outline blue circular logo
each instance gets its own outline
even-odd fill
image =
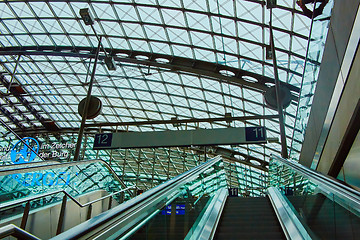
[[[30,137],[26,137],[19,141],[15,144],[11,151],[11,161],[15,164],[20,164],[32,162],[35,158],[36,157],[39,150],[39,144],[37,140],[33,138]],[[25,142],[26,144],[23,143]]]

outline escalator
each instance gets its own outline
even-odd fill
[[[244,197],[228,197],[218,225],[214,239],[219,240],[242,239],[286,239],[276,215],[272,207],[270,200],[266,197],[242,198]]]
[[[281,159],[275,159],[270,163],[269,172],[269,186],[265,197],[249,197],[229,196],[222,159],[218,157],[210,160],[121,204],[55,236],[52,240],[73,239],[143,239],[148,240],[157,239],[172,240],[183,239],[187,240],[214,239],[360,239],[360,193],[342,183],[304,167],[297,163]]]
[[[194,230],[194,226],[201,220],[204,213],[210,207],[209,203],[216,197],[219,190],[225,189],[226,185],[225,173],[222,160],[219,156],[206,162],[135,197],[122,204],[107,211],[54,237],[53,240],[61,239],[172,239],[185,239],[191,236]]]
[[[232,239],[286,239],[275,212],[268,197],[242,198],[244,197],[227,197],[225,205],[218,225],[216,229],[216,233],[214,238],[219,240],[223,239],[227,240]],[[144,226],[128,239],[135,240],[158,240],[156,239],[169,240],[196,239],[198,238],[192,235],[191,228],[195,223],[197,219],[204,218],[204,213],[207,209],[214,207],[209,202],[211,198],[203,198],[201,202],[199,201],[194,209],[185,215],[170,214],[166,215],[160,213],[155,216]],[[179,203],[175,201],[170,206],[175,206]],[[189,209],[187,203],[186,210]]]

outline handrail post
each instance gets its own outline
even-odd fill
[[[61,210],[60,211],[58,224],[57,228],[56,235],[60,234],[62,231],[63,224],[65,213],[66,206],[67,200],[67,196],[66,193],[63,197],[61,206]]]
[[[20,228],[25,230],[26,225],[30,209],[30,201],[28,201],[25,206],[24,212],[23,215],[21,222]]]
[[[90,204],[88,208],[86,220],[89,220],[91,218],[92,210],[92,204]]]
[[[112,196],[109,197],[108,210],[112,207]]]
[[[119,201],[120,204],[124,202],[125,200],[125,193],[123,192],[121,192],[119,198],[118,197]]]

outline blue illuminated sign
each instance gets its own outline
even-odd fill
[[[55,175],[55,173],[51,172],[47,172],[43,173],[39,172],[32,172],[34,173],[17,174],[13,174],[12,177],[13,179],[22,185],[26,187],[31,186],[31,187],[42,186],[66,186],[70,184],[71,176],[71,174],[66,172],[59,172],[59,173]]]
[[[171,205],[167,205],[166,208],[161,211],[161,215],[171,215]]]
[[[66,186],[70,184],[71,179],[71,173],[65,172],[60,172],[56,173],[52,172],[31,172],[22,174],[20,173],[11,175],[14,180],[19,183],[25,187],[50,186]],[[39,143],[36,139],[29,137],[25,137],[14,145],[11,151],[11,160],[14,164],[18,164],[29,163],[33,161],[39,152],[40,147]]]
[[[176,205],[176,215],[185,215],[185,204],[179,204],[181,205]]]
[[[39,150],[39,144],[37,140],[33,138],[29,137],[26,137],[16,143],[12,149],[11,152],[10,157],[11,155],[11,161],[15,164],[20,164],[32,162],[35,158],[36,157]],[[25,142],[26,144],[23,143]]]
[[[175,207],[175,215],[185,215],[185,204],[177,204]],[[167,205],[166,208],[161,211],[161,215],[171,215],[172,211],[171,210],[171,205]]]

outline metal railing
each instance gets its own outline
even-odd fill
[[[213,239],[215,235],[218,224],[228,196],[228,188],[220,188],[217,192],[213,197],[210,202],[208,206],[206,206],[206,210],[200,220],[190,230],[184,240],[204,240]]]
[[[40,240],[40,238],[38,238],[35,236],[16,226],[12,224],[10,224],[6,226],[0,228],[0,239],[11,236],[18,238],[16,239],[27,240]]]
[[[92,204],[93,204],[102,200],[109,198],[108,210],[111,208],[112,198],[113,196],[128,190],[136,187],[134,185],[121,190],[91,201],[84,204],[81,203],[64,190],[60,190],[42,194],[13,201],[1,204],[0,205],[0,211],[10,210],[16,207],[25,203],[25,206],[20,226],[20,229],[25,229],[30,210],[30,202],[36,200],[45,198],[45,197],[62,193],[64,194],[61,205],[61,209],[60,211],[56,234],[60,234],[62,230],[66,205],[68,198],[81,208],[88,207],[87,215],[86,220],[91,219],[92,209]]]
[[[208,170],[215,164],[221,161],[221,157],[216,157],[154,188],[122,204],[91,219],[64,232],[53,238],[53,240],[60,239],[112,239],[114,238],[121,239],[128,235],[129,232],[131,232],[143,225],[146,220],[157,211],[178,197],[186,185],[190,182],[196,179],[203,173],[206,175]]]
[[[102,200],[109,199],[108,209],[111,208],[113,196],[117,195],[126,191],[132,197],[134,192],[129,190],[135,188],[135,186],[127,187],[107,162],[100,160],[90,160],[86,161],[73,162],[61,163],[52,161],[28,163],[8,166],[9,165],[0,166],[0,176],[25,173],[37,171],[68,167],[73,166],[77,166],[87,164],[99,163],[106,167],[109,172],[113,177],[115,181],[119,182],[124,188],[120,190],[112,193],[84,204],[81,203],[65,190],[59,190],[22,198],[3,203],[0,203],[0,211],[5,211],[17,208],[21,205],[25,205],[22,216],[20,226],[15,228],[10,225],[6,229],[6,226],[0,230],[0,235],[4,231],[20,234],[18,229],[24,230],[26,228],[27,222],[31,208],[31,202],[60,194],[64,194],[61,204],[57,227],[56,234],[60,234],[62,231],[67,200],[70,199],[78,206],[82,208],[88,207],[86,216],[86,220],[91,218],[93,204]]]

